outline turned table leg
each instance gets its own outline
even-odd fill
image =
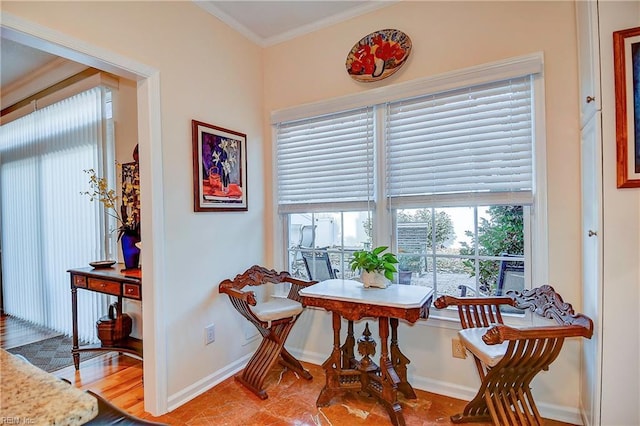
[[[327,406],[333,397],[340,393],[340,372],[342,363],[341,358],[340,338],[341,322],[341,317],[338,313],[334,312],[332,313],[333,333],[333,347],[332,352],[328,359],[324,362],[322,366],[325,371],[326,381],[325,385],[320,394],[316,402],[316,406]]]
[[[72,284],[71,288],[72,302],[72,353],[74,366],[76,371],[79,370],[80,359],[80,355],[78,351],[79,347],[78,328],[77,300],[77,289]]]
[[[398,389],[407,399],[416,399],[417,395],[407,379],[407,365],[410,361],[400,350],[398,344],[398,338],[397,334],[398,322],[398,318],[390,318],[391,332],[391,345],[390,349],[391,357],[391,361],[394,368],[400,379],[400,383],[398,385]]]
[[[346,369],[353,368],[352,364],[355,360],[354,350],[355,344],[354,332],[353,321],[349,320],[347,324],[347,336],[344,343],[341,348],[342,359],[341,366],[342,369]]]
[[[402,409],[397,399],[397,391],[400,380],[389,357],[388,341],[389,337],[389,318],[385,317],[379,317],[379,334],[381,342],[380,367],[382,376],[382,391],[379,397],[389,416],[391,421],[394,426],[402,426],[406,424],[402,413]]]

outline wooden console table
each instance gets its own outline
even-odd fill
[[[385,289],[373,288],[364,288],[363,284],[352,280],[332,279],[302,289],[299,293],[305,306],[321,307],[333,313],[333,347],[331,355],[323,364],[326,376],[326,383],[317,400],[317,406],[327,406],[332,398],[347,391],[364,391],[374,396],[382,403],[394,425],[406,425],[397,396],[398,390],[409,400],[417,397],[407,378],[407,365],[411,362],[399,349],[397,329],[399,318],[414,323],[420,318],[427,318],[433,295],[433,289],[429,287],[398,285],[392,285]],[[381,344],[379,366],[371,360],[370,355],[375,355],[376,342],[371,338],[367,323],[362,337],[358,338],[358,353],[363,356],[359,361],[354,354],[355,341],[352,322],[367,317],[377,318],[379,323],[379,333]],[[346,340],[341,347],[340,334],[342,316],[349,321]],[[391,340],[389,348],[389,328],[391,328]]]
[[[118,312],[122,312],[122,302],[123,298],[138,300],[142,300],[142,278],[140,269],[121,270],[122,264],[117,264],[113,267],[97,269],[88,267],[69,270],[71,281],[73,341],[72,352],[75,369],[79,370],[80,352],[87,351],[114,351],[123,352],[135,355],[142,359],[142,340],[137,338],[129,337],[116,345],[108,346],[99,344],[79,346],[77,306],[77,290],[81,289],[117,296]]]

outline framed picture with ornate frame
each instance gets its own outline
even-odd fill
[[[198,121],[192,120],[193,177],[194,207],[194,212],[219,211],[248,211],[247,188],[247,175],[246,134]]]
[[[617,185],[618,188],[631,188],[640,187],[640,27],[613,32],[616,120]]]

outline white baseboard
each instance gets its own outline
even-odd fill
[[[172,411],[184,404],[200,395],[243,369],[253,354],[248,354],[223,368],[185,388],[176,393],[169,396],[167,401],[168,411]]]
[[[462,400],[469,401],[475,396],[477,389],[456,385],[451,383],[438,381],[423,377],[413,377],[410,381],[414,388]],[[576,425],[582,425],[583,421],[578,407],[570,407],[542,402],[536,402],[537,407],[541,415],[545,418],[564,422]]]

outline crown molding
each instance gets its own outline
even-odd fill
[[[362,5],[314,22],[299,27],[293,30],[285,32],[279,35],[263,39],[264,43],[263,47],[275,45],[295,38],[304,35],[338,24],[345,21],[371,12],[383,8],[390,6],[401,0],[385,0],[383,1],[375,1]]]
[[[212,15],[219,19],[254,43],[262,47],[269,47],[324,28],[334,25],[355,17],[395,4],[402,0],[376,0],[331,16],[299,27],[272,37],[265,38],[260,36],[228,14],[210,2],[205,1],[191,0],[198,6]]]

